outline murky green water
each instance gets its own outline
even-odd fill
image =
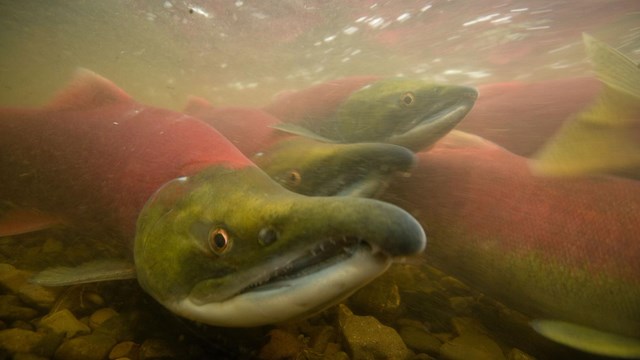
[[[480,86],[494,83],[546,81],[592,75],[581,37],[585,31],[637,61],[640,57],[640,2],[635,0],[585,1],[367,1],[169,1],[141,2],[117,0],[113,1],[0,1],[0,106],[5,107],[34,107],[44,105],[71,77],[77,68],[87,68],[109,79],[141,103],[180,111],[190,96],[201,96],[216,106],[263,106],[281,93],[352,75],[401,76],[459,85]],[[566,348],[541,337],[528,326],[529,318],[483,294],[487,289],[462,282],[429,262],[429,246],[423,258],[406,260],[341,304],[307,320],[253,329],[218,329],[179,319],[162,308],[132,281],[72,286],[54,290],[28,285],[29,272],[41,270],[51,264],[71,264],[119,251],[88,235],[63,228],[30,234],[0,238],[0,358],[37,358],[80,359],[90,355],[109,359],[210,358],[318,359],[373,358],[424,359],[529,359],[600,358]],[[43,325],[42,317],[67,309],[73,314],[60,325]],[[640,196],[637,184],[630,180],[628,201],[635,210]],[[638,272],[629,281],[630,293],[637,293]],[[640,337],[639,313],[631,320]],[[464,234],[465,229],[449,229],[443,234]],[[562,105],[540,103],[553,109]],[[406,209],[418,218],[423,213]],[[589,246],[588,251],[598,252],[602,249]],[[591,216],[587,210],[576,216]],[[518,278],[525,282],[536,276]],[[63,326],[52,333],[51,326]],[[640,299],[630,299],[635,307]],[[503,271],[483,268],[477,271]],[[640,255],[633,247],[629,253]]]

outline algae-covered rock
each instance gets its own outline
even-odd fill
[[[103,324],[108,320],[119,314],[113,309],[109,308],[103,308],[96,311],[90,316],[89,321],[89,325],[93,330],[99,327]]]
[[[476,333],[472,333],[468,332],[442,345],[440,349],[440,353],[443,359],[448,360],[466,360],[470,359],[479,360],[506,360],[506,359],[501,349],[496,342],[484,335]]]
[[[101,334],[89,334],[69,339],[62,343],[55,352],[54,359],[59,360],[102,360],[106,358],[110,351],[116,343],[116,340],[112,337]]]
[[[512,348],[508,353],[507,355],[507,359],[510,360],[535,360],[536,358],[516,348]]]
[[[20,270],[8,264],[0,264],[0,286],[9,292],[17,295],[21,300],[27,304],[36,306],[42,309],[47,309],[52,306],[56,298],[58,291],[54,288],[49,288],[30,283],[29,280],[32,276],[31,272]]]
[[[438,355],[442,342],[438,338],[422,329],[411,326],[405,326],[400,329],[399,334],[406,345],[413,350],[420,353],[425,353],[434,355]]]
[[[402,309],[401,295],[398,286],[392,277],[388,276],[383,276],[370,284],[359,290],[349,298],[349,303],[352,308],[362,313],[370,314],[384,320],[391,320],[396,318],[400,313]]]
[[[119,343],[113,347],[109,354],[109,359],[112,360],[125,358],[132,359],[138,359],[138,354],[140,345],[134,342],[130,341],[125,341],[120,343]]]
[[[33,331],[17,328],[13,328],[0,331],[0,349],[3,349],[11,354],[22,353],[28,353],[33,352],[39,344],[44,338],[44,335]]]
[[[39,326],[40,329],[47,329],[59,334],[64,334],[66,338],[71,338],[77,335],[82,335],[90,333],[90,328],[81,322],[67,309],[64,309],[43,317],[40,321]]]
[[[35,318],[39,313],[34,309],[24,306],[17,296],[13,295],[0,295],[0,318],[6,320],[29,320]]]
[[[406,346],[397,332],[392,328],[381,324],[378,320],[371,316],[359,316],[355,315],[344,305],[339,305],[338,319],[343,341],[348,352],[354,360],[367,359],[407,359],[411,357],[412,353]]]
[[[181,358],[176,351],[170,344],[163,340],[153,338],[145,340],[139,349],[139,360],[149,360],[172,359],[177,359]]]
[[[259,355],[260,359],[270,360],[289,359],[295,359],[305,349],[305,345],[298,335],[290,332],[279,329],[274,329],[269,332],[269,342],[261,348]]]

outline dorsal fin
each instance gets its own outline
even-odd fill
[[[59,110],[80,109],[93,108],[107,105],[119,102],[129,102],[133,99],[125,92],[109,80],[87,69],[79,68],[75,73],[70,83],[59,92],[46,107],[52,110]]]
[[[214,106],[207,100],[201,97],[191,95],[188,97],[187,102],[183,110],[184,113],[191,115],[197,115],[214,109]]]

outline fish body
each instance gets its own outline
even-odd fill
[[[280,124],[280,120],[260,109],[240,107],[214,107],[204,99],[192,98],[185,108],[186,112],[201,119],[218,130],[264,171],[285,188],[304,195],[323,196],[346,195],[370,197],[382,191],[392,176],[398,173],[408,172],[416,160],[412,152],[405,148],[397,145],[381,143],[358,143],[350,144],[328,143],[275,130],[272,126]]]
[[[596,99],[602,86],[600,82],[594,77],[585,76],[532,82],[509,82],[484,84],[478,86],[479,97],[472,109],[458,125],[456,129],[478,135],[499,145],[516,154],[523,156],[530,156],[540,149],[569,118],[583,109]]]
[[[602,83],[602,90],[592,103],[574,116],[536,153],[531,164],[533,170],[540,175],[567,177],[600,174],[612,174],[640,180],[640,66],[628,57],[604,43],[584,33],[583,40],[597,77]]]
[[[224,137],[209,125],[191,116],[138,103],[106,79],[88,71],[81,71],[74,81],[43,109],[0,109],[0,199],[22,207],[61,214],[67,223],[93,230],[97,234],[110,233],[132,249],[131,258],[98,260],[72,268],[59,267],[43,271],[34,278],[35,283],[56,286],[135,277],[146,292],[176,314],[208,324],[222,326],[257,326],[309,315],[337,302],[385,271],[394,258],[419,253],[424,249],[426,238],[419,224],[406,212],[390,204],[368,199],[340,197],[307,197],[285,190],[257,167]]]
[[[361,85],[360,78],[338,80],[332,83],[317,85],[293,94],[283,96],[264,109],[280,118],[284,123],[272,127],[280,130],[324,141],[343,143],[366,142],[385,142],[406,147],[415,151],[426,148],[453,128],[469,112],[477,97],[477,91],[469,87],[437,84],[418,80],[399,78],[378,79],[357,88],[351,84]],[[294,111],[286,112],[286,104],[299,103],[309,106],[308,112],[300,112],[296,106]],[[336,101],[336,89],[340,89],[341,101]],[[326,104],[321,102],[326,97],[333,99]],[[318,111],[318,104],[322,104],[324,111]]]
[[[82,220],[76,223],[98,223],[117,230],[121,236],[133,239],[136,219],[145,203],[160,186],[173,179],[190,175],[211,164],[223,164],[233,169],[248,166],[252,163],[219,133],[196,118],[162,109],[152,108],[138,103],[107,80],[88,71],[83,71],[47,106],[40,109],[1,109],[0,114],[1,137],[0,146],[1,160],[0,197],[24,208],[37,208],[44,211]]]
[[[567,333],[548,335],[559,328],[558,324],[572,324],[564,343],[591,352],[608,355],[640,357],[640,245],[637,234],[640,229],[640,182],[620,178],[580,179],[553,179],[536,177],[529,170],[527,160],[474,135],[452,132],[428,152],[419,153],[417,166],[410,177],[397,179],[383,197],[413,214],[424,226],[431,239],[426,260],[445,271],[464,280],[470,285],[539,321],[543,325],[540,332],[560,342]],[[601,345],[604,333],[623,337],[623,346],[617,347],[609,343]],[[583,335],[573,325],[597,330],[597,335]]]

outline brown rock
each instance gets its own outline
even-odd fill
[[[132,359],[138,359],[138,353],[140,345],[135,343],[131,341],[124,341],[114,346],[109,354],[109,359],[112,360],[125,358]]]
[[[294,359],[304,350],[305,345],[298,335],[279,329],[274,329],[269,332],[269,342],[260,349],[259,358],[267,360],[286,359]]]
[[[139,360],[146,360],[169,359],[174,359],[178,358],[175,350],[166,342],[162,340],[158,339],[147,339],[142,344],[139,349]]]
[[[39,313],[34,309],[24,306],[17,296],[13,295],[0,295],[0,318],[7,320],[29,320],[35,318]]]
[[[90,328],[81,322],[67,309],[64,309],[48,315],[40,319],[39,328],[42,329],[47,329],[56,333],[65,335],[65,337],[70,338],[80,335],[84,335],[90,333]]]
[[[115,338],[100,334],[92,334],[75,337],[62,343],[55,352],[54,359],[59,360],[102,360],[106,358],[110,351],[116,343]]]
[[[33,273],[27,271],[19,270],[8,264],[0,264],[0,286],[10,292],[17,295],[21,300],[27,304],[36,306],[43,309],[47,309],[51,307],[56,298],[58,290],[54,288],[48,288],[28,282]]]
[[[480,360],[506,360],[506,359],[500,347],[491,339],[485,335],[473,333],[466,333],[442,345],[440,349],[440,353],[443,359],[448,360],[465,360],[469,359]]]
[[[105,323],[105,322],[113,317],[119,315],[114,309],[108,308],[103,308],[96,311],[90,316],[89,320],[89,324],[90,328],[95,329],[99,327]]]
[[[412,356],[411,350],[409,351],[398,333],[392,328],[382,325],[378,320],[371,316],[356,316],[345,306],[340,304],[338,316],[343,342],[348,352],[354,360],[367,359],[407,359]]]
[[[3,349],[7,351],[11,354],[22,353],[31,353],[44,338],[44,335],[28,330],[17,328],[9,329],[0,331],[0,349]]]
[[[399,334],[407,346],[418,353],[424,353],[436,355],[438,354],[442,343],[440,340],[423,329],[410,326],[401,327]]]

